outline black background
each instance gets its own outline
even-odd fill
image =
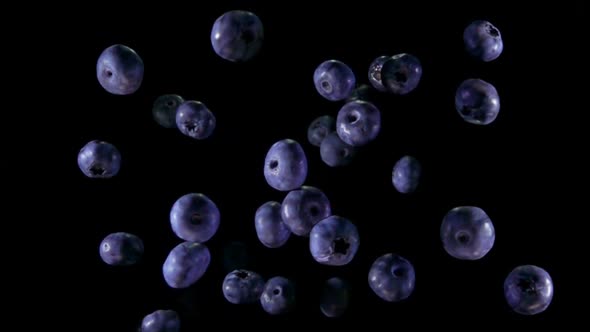
[[[371,1],[318,9],[317,4],[299,5],[220,1],[204,3],[196,2],[189,7],[152,8],[146,13],[121,10],[78,26],[83,37],[75,37],[76,63],[69,83],[83,102],[80,107],[65,107],[64,115],[74,123],[66,129],[69,160],[66,165],[75,193],[69,209],[76,217],[62,221],[81,243],[71,263],[78,272],[69,285],[75,292],[76,319],[100,330],[134,331],[145,314],[166,307],[180,312],[184,332],[212,323],[222,326],[239,323],[247,327],[288,322],[331,321],[320,314],[317,299],[324,280],[337,275],[352,282],[352,302],[347,314],[335,321],[401,325],[433,318],[455,322],[468,320],[540,322],[557,321],[566,311],[561,240],[566,232],[554,225],[563,222],[563,182],[553,180],[567,135],[560,132],[573,111],[573,77],[578,49],[581,5],[516,8],[485,3],[450,7],[441,5],[388,3],[389,8]],[[268,200],[281,201],[286,194],[272,189],[265,183],[262,168],[266,151],[274,142],[288,137],[302,143],[310,165],[306,184],[321,188],[331,200],[333,213],[351,219],[359,229],[362,243],[355,259],[346,267],[323,267],[311,259],[306,239],[294,236],[280,249],[265,249],[257,240],[253,226],[255,209]],[[367,83],[367,69],[374,57],[404,52],[413,54],[421,60],[424,74],[417,90],[403,97],[377,93],[373,100],[382,113],[382,129],[377,139],[364,148],[350,167],[330,168],[320,160],[319,149],[306,142],[307,125],[320,114],[336,115],[343,103],[326,101],[315,90],[312,78],[315,67],[327,59],[338,59],[352,67],[359,83]],[[218,204],[222,217],[220,230],[207,244],[213,256],[209,270],[197,284],[183,291],[166,287],[160,268],[170,249],[182,241],[171,232],[168,213],[176,198],[191,192],[204,193]],[[225,301],[220,288],[224,276],[223,247],[233,240],[247,243],[251,257],[248,267],[269,278],[280,274],[297,282],[297,311],[283,317],[270,317],[258,305],[236,306]],[[496,245],[484,259],[472,262],[455,260],[443,250],[439,236],[440,223],[448,210],[459,205],[479,205],[489,214],[496,228]],[[259,56],[247,63],[233,64],[215,55],[209,42],[211,27],[217,17],[232,8],[254,11],[264,23],[265,41]],[[503,297],[503,280],[512,268],[525,263],[544,267],[553,277],[556,291],[552,305],[541,315],[527,318],[511,312]],[[155,97],[172,92],[205,103],[218,119],[213,137],[199,142],[156,124],[150,111]],[[145,77],[139,92],[129,96],[110,95],[100,87],[95,76],[95,64],[101,50],[117,42],[134,48],[145,62]],[[375,296],[367,285],[367,272],[375,258],[390,251],[401,254],[414,264],[417,276],[415,291],[407,301],[388,304]],[[453,107],[456,87],[466,78],[481,78],[495,85],[500,95],[501,111],[496,121],[487,127],[464,123]],[[123,161],[120,174],[111,180],[87,180],[77,168],[76,155],[85,143],[95,138],[111,142],[121,150]],[[505,52],[489,64],[473,60],[463,50],[462,31],[473,19],[488,19],[502,31]],[[145,241],[145,256],[139,265],[125,268],[107,266],[99,258],[98,245],[104,236],[117,230],[137,234]],[[406,153],[416,156],[423,165],[424,175],[418,191],[410,196],[397,193],[390,182],[393,163]]]

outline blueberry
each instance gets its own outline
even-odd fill
[[[209,266],[211,258],[209,250],[205,245],[195,242],[184,242],[179,244],[170,251],[163,265],[163,275],[166,282],[170,287],[179,289],[189,287],[198,281],[205,273]]]
[[[466,51],[473,57],[485,62],[489,62],[494,60],[499,57],[503,50],[503,41],[499,30],[489,22],[482,20],[476,20],[467,26],[464,31],[463,36]]]
[[[371,100],[371,88],[366,84],[361,84],[356,87],[351,94],[346,100],[346,102],[352,101],[355,100],[360,100],[367,101]]]
[[[354,146],[362,146],[367,144],[376,138],[381,128],[381,118],[380,111],[371,103],[357,100],[346,103],[339,111],[336,122],[336,130],[341,140],[347,144]]]
[[[141,332],[180,332],[180,320],[179,316],[175,311],[171,310],[157,310],[145,316],[142,322],[141,328]]]
[[[306,156],[304,151],[299,143],[291,139],[284,139],[273,144],[267,153],[264,166],[264,175],[267,183],[273,188],[280,191],[289,191],[298,188],[305,182],[308,171],[308,165]]]
[[[482,258],[492,249],[495,239],[495,230],[492,222],[488,216],[481,208],[472,206],[463,206],[454,208],[447,213],[442,222],[440,233],[444,248],[448,254],[458,259],[467,260],[477,260]]]
[[[391,57],[387,56],[379,56],[370,64],[368,72],[368,78],[370,83],[373,87],[379,91],[384,92],[388,90],[383,86],[381,75],[381,71],[383,64]]]
[[[314,259],[321,264],[335,266],[340,266],[348,264],[354,258],[359,246],[359,235],[356,227],[353,223],[346,219],[338,216],[331,216],[316,224],[311,231],[309,244],[311,253]]]
[[[509,306],[517,313],[525,315],[535,315],[541,313],[547,309],[552,301],[554,289],[552,279],[548,272],[538,266],[530,265],[523,265],[517,267],[511,271],[505,280],[504,285],[504,295]]]
[[[255,228],[258,239],[263,245],[269,248],[277,248],[282,246],[286,243],[292,233],[283,221],[281,214],[281,204],[277,202],[271,201],[265,203],[256,210],[255,217]]]
[[[308,236],[311,230],[315,224],[331,215],[331,208],[329,200],[323,192],[315,187],[307,186],[303,186],[301,189],[290,191],[283,200],[281,208],[281,214],[283,222],[293,234],[300,236]]]
[[[216,126],[216,119],[213,113],[201,102],[192,100],[190,101],[186,101],[178,107],[176,115],[176,124],[182,134],[195,139],[206,139],[212,134]]]
[[[227,272],[233,271],[233,270],[246,268],[250,263],[250,250],[248,246],[244,243],[239,241],[232,241],[225,245],[223,251],[223,262],[224,270]]]
[[[240,269],[242,270],[235,270],[227,274],[223,282],[222,289],[224,297],[231,303],[236,304],[249,304],[259,301],[265,285],[265,283],[261,275],[252,271]]]
[[[421,165],[415,157],[409,156],[404,156],[394,165],[392,175],[392,182],[395,188],[401,193],[407,194],[415,191],[418,186],[421,175],[422,170]]]
[[[320,147],[320,155],[323,162],[331,167],[347,166],[353,159],[357,152],[357,148],[347,144],[342,141],[336,132],[333,132],[326,137],[322,143]]]
[[[180,238],[187,241],[204,243],[213,237],[219,228],[220,222],[220,211],[214,202],[205,195],[198,193],[193,193],[184,195],[175,201],[171,209],[170,214],[170,220],[173,232]]]
[[[101,258],[106,264],[116,266],[127,266],[136,264],[141,258],[144,252],[144,245],[142,240],[136,235],[124,232],[118,232],[107,235],[100,244],[99,253]]]
[[[420,81],[422,74],[422,67],[420,61],[415,56],[405,53],[404,53],[393,56],[383,63],[381,70],[381,77],[383,86],[390,92],[400,95],[406,95],[417,87]]]
[[[264,36],[263,25],[258,16],[251,12],[239,10],[233,10],[225,13],[215,20],[213,25],[210,38],[214,50],[217,55],[226,60],[234,62],[242,62],[247,61],[254,57],[259,51],[263,43]]]
[[[341,316],[345,312],[348,307],[350,299],[350,287],[348,283],[340,278],[335,277],[326,281],[323,288],[320,301],[320,309],[323,314],[328,317],[333,318]]]
[[[397,302],[408,298],[413,292],[415,285],[415,272],[411,263],[406,259],[396,254],[389,253],[377,258],[371,267],[368,276],[369,285],[376,295],[382,299],[389,302]]]
[[[268,280],[265,285],[260,300],[263,310],[272,315],[284,314],[294,309],[295,303],[295,287],[293,283],[286,278],[278,276],[279,277],[274,277]]]
[[[143,61],[135,51],[127,46],[119,44],[115,44],[105,49],[99,56],[96,67],[96,72],[99,83],[107,92],[117,95],[127,95],[132,94],[138,90],[142,82],[144,74],[144,65]]]
[[[498,93],[496,89],[492,84],[480,79],[467,79],[460,84],[456,92],[455,99],[455,107],[461,117],[468,123],[480,125],[487,125],[496,120],[500,110],[500,101]]]
[[[85,176],[92,178],[110,178],[118,174],[121,166],[121,154],[115,146],[107,142],[97,140],[93,140],[86,144],[79,152],[77,158],[78,166]]]
[[[316,69],[313,76],[315,88],[321,96],[331,101],[337,101],[346,99],[351,95],[355,87],[356,81],[354,73],[347,65],[340,61],[336,60],[329,60],[320,64]]]
[[[177,110],[184,100],[181,96],[173,94],[167,94],[159,97],[155,100],[153,105],[152,112],[155,121],[160,125],[166,128],[177,128],[176,121],[176,116]]]
[[[324,115],[317,118],[312,121],[308,128],[307,134],[308,140],[312,145],[319,147],[327,135],[335,131],[335,121],[334,117],[328,115]]]

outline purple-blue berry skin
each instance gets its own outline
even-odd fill
[[[349,283],[337,277],[326,280],[323,288],[320,300],[320,310],[326,317],[335,318],[342,316],[348,307],[350,300],[350,287]]]
[[[184,101],[184,100],[181,96],[173,94],[166,94],[158,97],[154,102],[152,110],[153,117],[156,122],[161,126],[165,128],[177,128],[176,121],[176,114],[179,107]]]
[[[304,186],[297,190],[290,191],[283,200],[281,207],[281,214],[283,222],[293,234],[300,236],[308,236],[311,230],[315,224],[331,215],[331,206],[329,200],[325,194],[317,188],[309,186]]]
[[[343,142],[352,146],[358,147],[363,146],[374,140],[380,132],[381,126],[381,117],[379,109],[370,102],[356,100],[346,103],[339,111],[336,121],[336,128],[338,135]]]
[[[337,133],[333,132],[326,137],[320,146],[320,156],[323,162],[327,165],[331,167],[338,167],[345,166],[351,163],[355,156],[357,152],[357,148],[347,144],[341,140]]]
[[[412,156],[405,156],[396,162],[393,168],[392,177],[392,182],[397,191],[404,194],[408,194],[414,192],[418,187],[422,171],[422,167],[418,160]]]
[[[294,286],[293,282],[286,278],[278,276],[270,279],[266,282],[264,289],[260,298],[261,305],[264,311],[272,315],[279,315],[288,313],[294,309],[296,302],[295,286]]]
[[[216,118],[212,112],[208,109],[206,105],[198,101],[190,100],[192,101],[186,101],[179,106],[176,113],[176,124],[181,133],[189,137],[200,140],[208,138],[214,132],[216,125]]]
[[[157,310],[145,316],[142,322],[141,328],[141,332],[180,332],[180,320],[179,316],[176,311],[170,310]]]
[[[308,128],[307,135],[309,143],[315,146],[320,147],[322,142],[326,137],[329,134],[335,131],[335,126],[336,122],[333,116],[328,115],[324,115],[317,118],[312,121]]]
[[[495,230],[491,220],[484,210],[478,207],[470,206],[462,206],[451,209],[445,216],[442,223],[440,232],[441,238],[444,248],[449,255],[458,259],[465,260],[477,260],[483,258],[493,247],[495,240]]]
[[[223,294],[227,301],[233,304],[251,304],[259,301],[265,285],[265,281],[260,274],[251,271],[242,269],[233,271],[226,275],[223,282],[222,287]]]
[[[226,60],[233,62],[244,62],[249,60],[259,53],[263,43],[264,37],[264,32],[263,25],[259,17],[252,12],[240,10],[233,10],[225,13],[215,20],[212,28],[210,37],[212,46],[216,54]]]
[[[280,191],[289,191],[301,187],[307,178],[308,168],[307,158],[302,147],[297,141],[290,139],[284,139],[273,144],[267,153],[264,165],[264,174],[266,182],[273,188]]]
[[[412,293],[415,287],[415,271],[413,265],[405,258],[393,253],[388,253],[376,259],[369,270],[368,278],[369,286],[377,296],[386,301],[391,302],[397,302],[407,299]]]
[[[144,74],[144,63],[140,56],[132,49],[127,46],[119,44],[115,44],[105,49],[99,56],[96,67],[96,72],[99,83],[107,92],[117,95],[127,95],[132,94],[138,90],[142,82]]]
[[[501,54],[503,50],[503,41],[499,29],[487,21],[481,20],[476,20],[467,26],[464,31],[463,36],[466,51],[473,57],[485,62],[489,62],[498,58]]]
[[[209,266],[211,258],[209,249],[204,245],[197,242],[189,242],[187,241],[179,244],[170,251],[163,265],[162,269],[164,278],[167,284],[173,288],[180,289],[189,287],[198,281],[206,272]]]
[[[269,201],[260,206],[255,213],[255,228],[258,239],[266,248],[279,248],[286,244],[291,234],[291,232],[287,226],[283,221],[281,214],[281,204],[274,201]]]
[[[328,60],[319,65],[314,72],[313,78],[315,87],[319,94],[326,99],[332,101],[339,101],[349,98],[355,88],[356,80],[354,73],[347,65],[340,61],[336,60]]]
[[[173,232],[180,238],[187,241],[204,243],[213,237],[219,228],[220,222],[220,211],[214,202],[209,198],[203,194],[197,193],[192,193],[181,196],[173,205],[170,212],[170,220]]]
[[[500,99],[497,90],[492,84],[480,79],[467,79],[460,84],[456,92],[455,99],[455,106],[457,111],[464,121],[472,124],[481,125],[487,125],[495,121],[500,111]]]
[[[406,53],[402,53],[393,56],[383,63],[381,70],[381,77],[383,86],[390,92],[399,95],[404,95],[416,89],[421,79],[422,73],[422,67],[420,61],[414,56]]]
[[[310,240],[309,244],[311,253],[313,257],[318,263],[331,266],[342,266],[351,262],[358,250],[360,242],[358,231],[355,225],[347,219],[337,216],[331,216],[315,224],[310,233]]]
[[[111,178],[119,173],[121,165],[121,155],[118,149],[113,144],[103,141],[97,140],[93,140],[84,145],[78,154],[77,159],[78,166],[85,176],[92,178]]]
[[[553,297],[554,289],[552,278],[547,271],[537,266],[531,265],[523,265],[517,267],[511,271],[505,280],[504,285],[504,292],[505,298],[509,306],[517,313],[524,315],[535,315],[544,312],[550,305]]]
[[[124,232],[118,232],[107,235],[100,244],[99,253],[101,258],[106,264],[114,266],[128,266],[136,264],[142,258],[144,251],[144,245],[142,240],[136,235]]]
[[[377,90],[381,92],[385,92],[388,90],[384,86],[382,80],[381,71],[383,64],[391,57],[387,56],[379,56],[371,63],[369,67],[368,74],[369,83]]]

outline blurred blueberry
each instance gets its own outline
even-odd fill
[[[494,60],[499,57],[503,50],[503,41],[499,29],[487,21],[481,20],[475,20],[464,29],[463,38],[466,51],[473,57],[485,62],[489,62]]]
[[[128,95],[137,91],[141,85],[144,74],[144,65],[143,61],[135,51],[127,46],[119,44],[115,44],[105,49],[100,55],[97,62],[96,69],[97,78],[101,86],[109,93],[117,95]]]
[[[242,62],[247,61],[254,57],[260,50],[263,44],[264,34],[263,25],[258,16],[251,12],[240,10],[233,10],[225,13],[216,19],[212,28],[211,35],[211,43],[216,54],[226,60],[234,62]]]
[[[337,101],[346,99],[351,95],[355,87],[356,81],[354,73],[347,65],[340,61],[336,60],[329,60],[320,64],[316,69],[313,77],[315,88],[321,96],[331,101]]]
[[[79,152],[77,158],[78,166],[85,176],[92,178],[110,178],[118,174],[121,166],[121,154],[115,146],[107,142],[97,140],[93,140],[86,144]]]
[[[140,260],[144,253],[144,245],[142,240],[136,235],[124,232],[118,232],[107,235],[100,244],[99,253],[101,258],[106,264],[116,266],[127,266],[136,264]]]
[[[283,139],[273,144],[267,153],[264,165],[264,175],[267,182],[272,188],[281,191],[289,191],[300,187],[305,181],[307,177],[308,167],[307,159],[304,151],[299,143],[291,139]]]
[[[466,122],[479,125],[487,125],[495,121],[500,111],[500,101],[498,93],[495,87],[491,84],[480,79],[467,79],[461,83],[456,92],[455,99],[455,107],[459,114]]]

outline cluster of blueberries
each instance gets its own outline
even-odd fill
[[[356,227],[350,220],[333,214],[327,197],[320,189],[304,185],[308,170],[306,155],[301,145],[293,139],[284,139],[273,144],[268,151],[264,163],[264,175],[267,183],[274,189],[287,193],[282,203],[272,201],[264,203],[255,212],[254,225],[258,239],[266,248],[282,247],[292,234],[309,238],[309,248],[314,260],[323,265],[342,266],[352,261],[359,247],[359,234]],[[357,88],[354,72],[345,64],[336,60],[328,60],[319,65],[312,76],[319,95],[331,101],[346,101],[335,119],[328,115],[318,117],[308,126],[307,136],[310,143],[320,148],[321,159],[330,167],[345,166],[352,160],[356,150],[374,140],[380,131],[381,119],[379,109],[362,97],[368,86]],[[177,199],[170,210],[170,222],[173,233],[184,241],[170,251],[162,267],[164,280],[171,288],[186,288],[197,282],[206,272],[212,256],[205,243],[215,235],[220,225],[220,211],[214,202],[202,193],[189,193]],[[450,256],[463,260],[480,260],[492,249],[496,233],[491,219],[480,207],[460,206],[449,211],[443,219],[440,232],[443,247]],[[292,281],[279,275],[268,280],[252,270],[237,269],[227,274],[222,285],[223,296],[232,304],[259,303],[265,311],[273,315],[291,312],[295,303],[295,290]],[[211,43],[216,54],[229,61],[245,62],[257,54],[263,42],[263,28],[260,19],[251,12],[234,10],[225,13],[215,21],[211,34]],[[505,298],[512,309],[520,314],[531,315],[543,312],[549,305],[553,296],[553,283],[548,273],[539,266],[525,265],[513,269],[504,281]],[[207,139],[216,127],[215,116],[202,102],[186,101],[180,96],[171,94],[158,97],[153,104],[153,117],[162,127],[179,129],[182,134],[197,139]],[[105,49],[99,57],[96,68],[98,81],[111,94],[126,95],[136,92],[143,80],[144,64],[138,54],[129,47],[118,44]],[[377,258],[369,269],[368,282],[374,293],[385,301],[393,302],[404,300],[412,294],[415,284],[415,273],[412,263],[398,254],[389,253]],[[420,61],[411,54],[404,53],[392,56],[380,56],[370,64],[368,72],[369,83],[378,91],[401,95],[409,93],[418,86],[422,73]],[[465,121],[479,125],[487,125],[494,121],[500,110],[498,93],[492,85],[480,79],[467,79],[458,87],[455,98],[456,110]],[[78,166],[88,178],[112,178],[120,169],[121,155],[115,146],[107,142],[95,140],[85,145],[78,154]],[[109,265],[124,266],[138,263],[144,252],[144,244],[138,236],[122,231],[105,236],[99,247],[101,259]],[[464,43],[468,53],[484,62],[492,61],[502,53],[503,45],[499,30],[487,21],[474,21],[464,31]],[[342,315],[348,306],[349,284],[338,277],[326,281],[321,298],[321,310],[328,318]],[[413,156],[404,156],[393,167],[392,184],[400,193],[409,194],[416,190],[421,176],[421,165]],[[158,310],[146,316],[142,322],[142,332],[178,331],[180,327],[179,315],[171,310]]]

